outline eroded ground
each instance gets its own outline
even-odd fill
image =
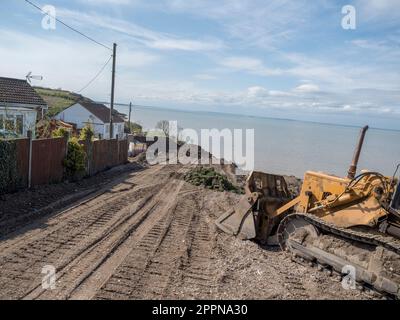
[[[63,201],[52,199],[44,201],[45,210],[40,210],[40,204],[32,203],[30,212],[23,201],[23,193],[8,196],[3,202],[3,208],[16,201],[14,212],[2,212],[1,225],[2,237],[0,243],[0,298],[5,299],[237,299],[364,299],[369,297],[358,291],[342,289],[341,285],[326,274],[311,268],[294,263],[286,253],[277,250],[261,248],[253,242],[244,242],[217,231],[213,220],[238,201],[240,196],[232,193],[210,191],[184,182],[181,178],[187,168],[180,166],[155,166],[140,170],[132,165],[130,169],[97,178],[95,185],[82,186],[80,203],[66,191]],[[57,271],[56,290],[42,289],[42,268],[47,265],[53,265]],[[57,207],[68,203],[69,207],[62,209]],[[16,199],[20,199],[20,213]],[[12,215],[21,215],[20,220]]]

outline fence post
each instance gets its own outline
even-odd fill
[[[119,136],[117,133],[116,137],[117,149],[118,160],[117,158],[117,164],[115,165],[119,165],[120,163],[120,145],[119,140]]]
[[[68,132],[64,137],[65,144],[66,148],[65,155],[67,158],[68,154],[68,142],[70,138],[70,132]]]
[[[69,130],[65,136],[64,135],[65,151],[65,160],[68,157],[69,145],[68,141],[69,142],[71,132],[70,134]],[[65,179],[66,175],[66,168],[64,164],[63,166],[63,180]]]
[[[28,169],[28,189],[32,188],[31,187],[32,179],[32,132],[30,129],[27,133],[27,136],[29,140],[29,149],[28,164],[29,162]]]
[[[129,136],[127,133],[125,137],[126,139],[126,157],[124,154],[124,160],[123,160],[125,164],[127,162],[129,153],[129,147],[130,143],[129,140]]]
[[[92,176],[93,172],[92,172],[93,154],[94,142],[90,139],[92,138],[87,138],[85,142],[85,143],[87,147],[87,172],[89,176]]]

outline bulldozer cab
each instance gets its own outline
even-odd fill
[[[246,182],[245,190],[247,194],[255,193],[259,193],[261,197],[278,198],[290,198],[290,194],[288,190],[286,182],[283,176],[268,174],[261,172],[253,171],[249,176]]]

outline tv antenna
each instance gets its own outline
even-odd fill
[[[31,83],[31,79],[38,80],[43,80],[43,76],[33,75],[32,76],[32,72],[30,72],[26,75],[26,79],[28,83]]]

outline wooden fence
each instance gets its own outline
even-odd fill
[[[93,175],[99,172],[106,170],[115,166],[123,164],[127,162],[128,150],[128,145],[126,140],[114,140],[97,140],[89,144],[82,142],[80,142],[84,145],[87,156],[87,163],[86,167],[89,175]]]
[[[27,139],[5,140],[0,140],[0,144],[12,143],[12,148],[4,149],[16,153],[9,156],[0,158],[13,163],[4,163],[0,167],[2,171],[9,170],[6,172],[0,172],[0,184],[0,193],[11,192],[19,189],[28,188],[32,186],[42,185],[62,182],[64,177],[64,169],[63,162],[67,153],[67,141],[63,138],[57,138],[34,140]],[[88,145],[84,144],[87,155],[86,174],[90,176],[102,171],[127,162],[128,152],[128,145],[126,140],[97,140]],[[10,177],[13,179],[6,179]]]

